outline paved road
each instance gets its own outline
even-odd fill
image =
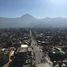
[[[2,67],[8,67],[10,62],[9,62]]]
[[[42,64],[38,64],[37,67],[49,67],[51,66],[47,63],[40,63]]]
[[[37,42],[34,39],[30,30],[31,40],[32,42],[31,42],[31,45],[33,47],[33,50],[35,54],[35,64],[36,64],[36,67],[52,67],[49,65],[49,62],[48,62],[49,59],[47,59],[48,57],[45,57],[45,59],[44,60],[48,61],[46,63],[43,63],[41,61],[43,59],[42,56],[43,56],[43,52],[42,52],[42,49],[40,49],[40,46],[37,45]],[[46,59],[47,59],[47,60]]]

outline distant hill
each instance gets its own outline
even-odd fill
[[[33,27],[38,28],[51,27],[67,27],[67,18],[63,18],[59,17],[55,18],[47,18],[41,19],[37,19],[34,17],[28,14],[26,14],[22,16],[17,18],[10,18],[0,17],[0,28],[20,28],[20,27],[24,28]]]
[[[38,24],[34,27],[36,27],[40,28],[49,27],[67,27],[67,18],[58,17],[56,18],[47,18],[41,19],[37,22]],[[38,22],[39,22],[40,23],[38,23]]]

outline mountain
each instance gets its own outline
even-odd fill
[[[36,25],[34,26],[37,28],[44,28],[47,27],[45,28],[51,27],[55,27],[53,28],[59,27],[59,28],[63,27],[67,27],[67,18],[58,17],[56,18],[48,18],[40,19],[38,20]]]
[[[28,14],[26,14],[22,16],[17,18],[10,18],[0,17],[0,28],[13,28],[17,27],[15,28],[20,27],[30,27],[30,25],[32,22],[33,21],[37,19],[32,16]]]
[[[42,19],[37,19],[34,17],[28,14],[26,14],[20,17],[14,18],[10,18],[0,17],[0,28],[20,28],[20,27],[24,28],[22,27],[27,28],[31,27],[38,28],[51,27],[67,27],[67,18],[58,17],[56,18],[49,18],[49,17]]]
[[[20,18],[24,20],[31,20],[32,21],[36,19],[36,18],[30,15],[30,14],[26,14],[20,17]]]

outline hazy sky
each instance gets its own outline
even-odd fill
[[[28,13],[36,17],[42,18],[45,17],[67,17],[67,0],[0,0],[0,16],[3,17],[16,17],[21,16],[26,13]]]

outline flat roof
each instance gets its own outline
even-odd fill
[[[22,43],[21,48],[28,48],[28,45],[24,44],[23,45]]]

